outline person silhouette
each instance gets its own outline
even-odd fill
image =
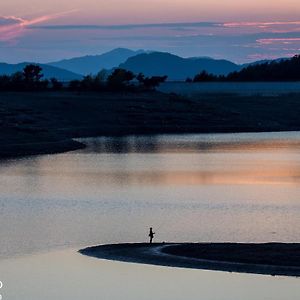
[[[149,234],[150,241],[150,243],[151,245],[155,234],[155,232],[153,232],[153,228],[151,226]]]

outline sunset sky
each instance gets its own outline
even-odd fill
[[[300,52],[300,0],[253,0],[249,1],[227,0],[150,0],[25,0],[2,0],[0,4],[0,61],[10,62],[31,61],[47,62],[65,58],[90,54],[99,54],[117,47],[124,47],[136,49],[167,51],[184,56],[207,56],[230,59],[236,62],[246,62],[260,59],[290,56]]]

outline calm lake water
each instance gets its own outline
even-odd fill
[[[93,244],[146,241],[149,226],[155,227],[157,241],[267,242],[271,241],[300,242],[300,133],[230,134],[141,137],[84,139],[88,149],[58,155],[44,156],[0,162],[0,279],[4,284],[2,295],[8,299],[131,299],[184,299],[196,299],[201,295],[205,299],[299,299],[300,281],[296,279],[191,270],[183,270],[108,262],[80,256],[74,249]],[[220,289],[215,289],[216,281]]]
[[[233,93],[241,95],[274,95],[294,93],[300,93],[300,82],[205,82],[197,83],[175,82],[167,82],[162,84],[159,88],[160,91],[167,93],[173,93],[186,95],[190,96],[195,95],[213,93],[211,94],[222,93]]]

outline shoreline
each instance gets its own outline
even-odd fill
[[[59,154],[82,149],[86,147],[84,144],[79,142],[72,139],[67,140],[49,142],[45,142],[37,143],[39,142],[32,143],[14,144],[1,146],[0,155],[0,162],[12,159],[24,158],[33,156],[44,155]]]
[[[203,94],[192,98],[158,92],[138,93],[85,93],[79,94],[66,91],[62,92],[38,92],[34,93],[16,92],[0,92],[0,124],[1,128],[0,141],[0,160],[35,155],[61,153],[83,148],[86,146],[72,139],[77,138],[107,136],[114,137],[132,135],[187,134],[216,133],[274,132],[300,131],[300,107],[299,102],[300,94],[269,96],[250,96],[215,94]]]
[[[95,258],[130,263],[134,263],[170,267],[229,272],[277,276],[283,276],[300,277],[300,261],[299,256],[300,244],[269,243],[267,244],[243,244],[221,243],[200,243],[196,244],[184,243],[167,243],[151,244],[142,243],[140,244],[125,244],[103,245],[91,247],[79,250],[81,254]],[[268,257],[274,256],[277,260],[277,264],[268,264]],[[253,254],[249,262],[244,262],[245,256],[249,254],[249,250]],[[231,251],[235,252],[235,256],[229,261],[227,255],[231,255]],[[214,251],[211,249],[215,249],[215,255],[211,256],[209,251]],[[288,265],[284,265],[281,260],[283,257]],[[256,250],[257,247],[261,249],[258,253]],[[195,250],[197,250],[197,254],[195,257]],[[265,262],[262,258],[267,259]]]
[[[221,134],[258,133],[269,133],[296,132],[300,132],[300,127],[299,130],[278,130],[276,131],[272,130],[268,131],[264,130],[260,131],[213,131],[214,132],[209,131],[193,132],[194,131],[183,132],[171,131],[167,132],[147,133],[143,132],[133,133],[130,132],[122,134],[100,135],[89,135],[79,136],[72,138],[59,141],[41,142],[24,143],[14,144],[9,144],[1,145],[0,154],[0,162],[6,160],[22,158],[31,157],[42,155],[61,154],[86,148],[85,144],[76,140],[77,139],[91,138],[104,137],[109,137],[113,138],[115,137],[142,136],[172,135],[176,135],[213,134]]]

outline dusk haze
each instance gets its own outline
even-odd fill
[[[0,300],[299,300],[300,279],[300,0],[44,0],[0,0]]]

